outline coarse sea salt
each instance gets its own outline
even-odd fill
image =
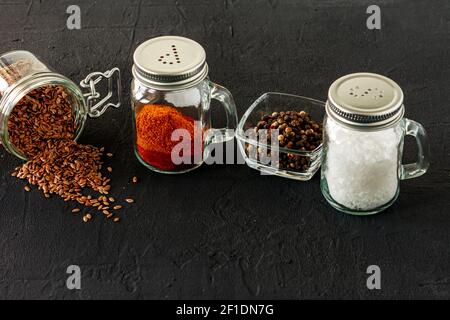
[[[396,126],[378,131],[360,131],[349,129],[338,124],[332,119],[328,118],[325,127],[329,140],[327,154],[326,167],[323,173],[328,185],[329,193],[334,200],[341,205],[352,210],[367,211],[381,207],[391,201],[396,195],[398,188],[400,159],[398,150],[402,140],[402,136],[400,128]]]

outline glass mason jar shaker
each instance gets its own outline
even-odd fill
[[[131,88],[132,94],[133,123],[135,131],[135,153],[140,162],[151,170],[162,173],[173,174],[188,172],[200,166],[207,155],[207,147],[212,143],[220,143],[233,139],[238,120],[236,108],[232,95],[228,90],[210,81],[208,77],[208,68],[205,51],[201,45],[194,41],[186,38],[174,36],[164,36],[149,40],[139,46],[134,53],[133,79]],[[224,107],[227,117],[227,127],[220,129],[212,129],[210,104],[212,99],[218,100]]]
[[[424,174],[429,166],[429,147],[426,133],[422,125],[414,121],[404,118],[405,108],[403,104],[403,93],[400,87],[392,80],[380,75],[368,73],[358,73],[345,76],[335,81],[331,86],[329,91],[324,122],[324,147],[321,180],[321,190],[327,201],[336,209],[346,213],[357,215],[368,215],[380,212],[392,205],[399,195],[399,181],[418,177]],[[403,148],[405,134],[415,137],[418,147],[418,163],[402,165]]]
[[[74,117],[76,124],[76,140],[81,134],[88,116],[95,118],[101,116],[106,110],[110,106],[117,108],[120,106],[121,85],[120,84],[120,73],[119,69],[115,68],[104,73],[96,72],[89,74],[80,84],[81,88],[65,76],[52,71],[51,69],[30,52],[26,51],[13,51],[0,55],[0,140],[7,151],[21,159],[26,160],[26,156],[13,145],[9,139],[8,126],[9,117],[17,103],[25,96],[33,90],[46,86],[58,86],[63,87],[68,96],[67,98],[72,107]],[[98,92],[99,86],[102,81],[107,81],[107,92],[104,96]],[[117,102],[112,104],[111,100],[113,96],[117,96]],[[85,88],[85,92],[81,90]]]

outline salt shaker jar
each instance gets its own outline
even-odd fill
[[[324,146],[321,179],[321,190],[327,201],[336,209],[346,213],[357,215],[366,215],[375,214],[384,210],[393,204],[399,195],[399,180],[415,178],[425,174],[429,166],[429,146],[426,133],[422,125],[414,121],[404,118],[405,108],[403,104],[403,91],[393,80],[380,75],[368,73],[358,73],[345,76],[335,81],[330,88],[326,105],[326,115],[324,121]],[[417,140],[418,152],[418,159],[417,163],[402,165],[402,159],[405,134],[412,136]]]
[[[238,120],[236,108],[232,95],[227,89],[210,81],[208,75],[208,67],[205,50],[201,45],[190,39],[174,36],[165,36],[148,40],[137,48],[134,54],[133,78],[131,88],[133,123],[135,131],[134,142],[136,156],[141,163],[151,170],[162,173],[171,174],[178,174],[187,172],[199,167],[207,156],[208,146],[213,143],[221,143],[233,139]],[[216,100],[223,105],[227,118],[227,124],[225,128],[213,129],[211,121],[211,99]],[[179,146],[181,140],[185,147],[180,153]]]
[[[117,68],[104,72],[95,72],[90,74],[82,81],[79,86],[65,76],[53,71],[29,51],[13,51],[0,55],[0,139],[1,143],[7,151],[21,159],[26,160],[26,156],[10,142],[8,130],[8,120],[14,108],[21,99],[33,90],[46,86],[61,86],[67,94],[67,98],[71,105],[76,125],[76,140],[81,135],[88,117],[96,118],[100,116],[110,107],[118,108],[120,104],[120,72]],[[103,95],[99,91],[106,91]]]

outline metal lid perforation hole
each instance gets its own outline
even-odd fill
[[[171,65],[175,64],[175,62],[179,64],[181,63],[181,59],[180,59],[178,51],[176,47],[176,45],[171,45],[172,51],[173,51],[172,53],[175,58],[175,60],[171,59],[171,54],[170,52],[160,56],[158,60],[158,62],[160,62],[163,64],[167,64]]]
[[[171,46],[172,48],[173,53],[175,57],[175,61],[170,62],[170,63],[172,66],[175,62],[179,64],[181,63],[178,52],[176,45],[175,44]]]

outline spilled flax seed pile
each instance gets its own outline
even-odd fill
[[[11,143],[28,158],[28,162],[15,169],[11,176],[26,180],[31,185],[37,186],[44,194],[48,198],[52,195],[60,196],[65,201],[76,201],[88,211],[96,210],[115,222],[119,222],[120,218],[116,215],[124,206],[112,204],[117,200],[109,196],[111,187],[109,178],[102,174],[104,149],[89,145],[85,145],[75,142],[76,134],[76,123],[68,97],[67,93],[63,87],[57,86],[45,86],[31,92],[16,105],[9,118],[8,129]],[[85,223],[93,219],[92,213],[85,213],[82,218]],[[77,214],[84,210],[77,208],[71,211]],[[133,199],[126,199],[126,203],[131,204]],[[112,168],[108,167],[108,171],[112,173]],[[30,191],[29,185],[24,190]],[[137,182],[137,178],[133,178],[133,182]],[[106,156],[113,157],[112,153]],[[98,196],[94,196],[95,192]]]

